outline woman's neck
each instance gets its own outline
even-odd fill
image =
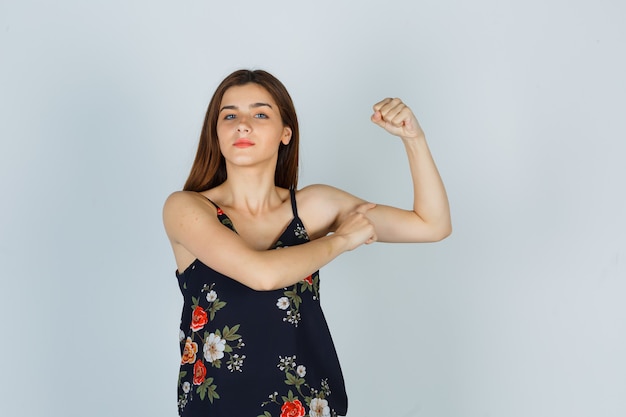
[[[275,186],[274,179],[274,173],[266,173],[254,172],[254,170],[244,171],[238,170],[233,173],[229,172],[226,181],[218,187],[221,204],[241,212],[247,212],[253,215],[272,209],[282,204],[283,198],[279,193],[279,188]]]

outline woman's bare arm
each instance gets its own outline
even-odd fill
[[[342,224],[333,234],[319,238],[307,243],[278,250],[257,250],[251,247],[238,235],[220,223],[217,218],[216,209],[201,194],[190,192],[176,192],[169,197],[164,205],[163,216],[165,228],[175,253],[190,255],[217,271],[238,281],[256,290],[269,290],[282,288],[294,284],[322,267],[342,253],[353,249],[365,243],[370,243],[376,239],[373,226],[365,214],[374,205],[366,204],[355,207],[354,211],[346,216]]]
[[[401,100],[388,98],[375,105],[371,120],[391,134],[400,137],[406,149],[413,185],[413,209],[403,209],[379,204],[367,212],[367,216],[374,224],[378,241],[387,242],[432,242],[442,240],[451,233],[451,221],[449,204],[444,186],[427,144],[424,133],[413,113]],[[312,185],[301,190],[302,211],[306,213],[304,220],[309,219],[313,231],[322,228],[320,235],[336,229],[348,214],[365,201],[337,188],[323,185]],[[323,230],[324,225],[315,225],[319,213],[325,213],[330,210],[336,222],[328,226],[328,230]]]

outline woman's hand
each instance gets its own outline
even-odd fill
[[[356,207],[356,209],[348,214],[342,219],[340,224],[335,233],[336,236],[342,236],[346,238],[348,251],[356,248],[363,244],[369,244],[375,242],[377,239],[376,232],[373,224],[366,215],[367,211],[368,211],[377,205],[373,203],[363,203]]]
[[[410,108],[403,103],[399,98],[386,98],[373,106],[374,113],[371,117],[372,122],[383,128],[390,133],[403,139],[407,139],[424,138],[424,133]]]

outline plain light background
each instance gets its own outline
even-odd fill
[[[294,99],[301,123],[301,184],[328,183],[375,202],[410,207],[411,199],[407,162],[400,142],[370,123],[371,105],[387,96],[399,96],[413,108],[423,126],[451,199],[454,234],[440,244],[372,245],[346,254],[322,270],[322,300],[343,366],[350,400],[349,416],[507,417],[626,416],[626,144],[626,6],[617,0],[445,1],[237,1],[85,1],[0,0],[0,416],[176,416],[176,384],[179,360],[178,323],[182,301],[174,276],[175,262],[161,224],[161,207],[168,194],[181,188],[191,166],[204,113],[213,90],[224,76],[238,68],[266,68],[284,82]]]

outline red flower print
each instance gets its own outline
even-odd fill
[[[192,319],[190,327],[193,332],[197,331],[203,328],[208,322],[208,317],[206,311],[197,305],[192,314]]]
[[[217,208],[217,215],[223,215],[224,213],[222,209],[221,208]]]
[[[204,382],[206,375],[206,368],[204,364],[201,360],[199,360],[194,364],[193,373],[193,384],[196,385],[200,385]]]
[[[297,399],[291,402],[286,402],[282,405],[281,410],[281,417],[303,417],[305,414],[305,410],[303,406],[300,401]]]
[[[197,343],[192,341],[191,337],[187,337],[183,351],[181,363],[183,364],[187,363],[191,364],[196,361],[196,355],[198,351],[198,347]]]
[[[313,283],[312,275],[309,275],[309,276],[303,279],[303,281],[307,282],[310,285],[314,284]]]

